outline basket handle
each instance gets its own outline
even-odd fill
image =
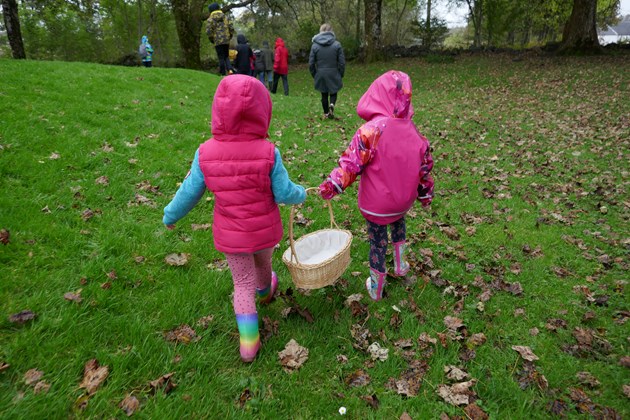
[[[293,231],[293,227],[295,212],[295,205],[291,206],[289,225],[289,236],[291,252],[291,260],[295,259],[295,262],[299,264],[294,244],[295,244]],[[330,221],[330,228],[336,227],[338,230],[339,228],[334,218],[331,202],[331,200],[325,200],[328,206]],[[318,191],[318,187],[312,187],[305,189],[306,193],[314,191]]]

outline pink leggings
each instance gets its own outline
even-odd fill
[[[235,313],[240,314],[250,314],[257,313],[255,295],[256,289],[262,290],[270,286],[271,282],[272,268],[272,258],[273,248],[267,248],[252,254],[225,254],[230,269],[232,274],[234,286],[234,294],[233,305]]]

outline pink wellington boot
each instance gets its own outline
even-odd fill
[[[406,241],[401,241],[393,244],[394,246],[394,276],[399,277],[404,277],[408,273],[410,269],[410,265],[404,258],[404,254],[406,250]]]
[[[386,283],[385,278],[387,273],[382,273],[378,271],[371,268],[370,271],[370,277],[366,279],[366,288],[371,299],[375,301],[378,301],[382,299],[383,291]]]

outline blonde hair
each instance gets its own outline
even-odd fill
[[[320,26],[320,33],[325,32],[332,32],[332,27],[330,24],[326,23],[325,23]]]

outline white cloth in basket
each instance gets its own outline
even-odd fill
[[[316,265],[325,262],[340,253],[351,239],[351,237],[347,232],[340,230],[329,229],[317,231],[302,237],[295,242],[295,249],[297,256],[297,261],[303,265]],[[283,259],[287,261],[291,261],[291,249],[290,247],[283,253]]]

